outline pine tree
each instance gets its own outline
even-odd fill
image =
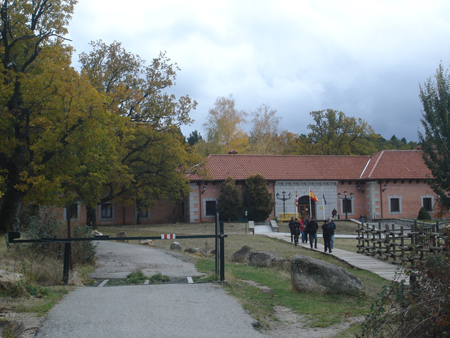
[[[420,87],[420,96],[423,106],[423,118],[421,121],[424,128],[424,134],[419,132],[419,139],[424,161],[431,172],[433,178],[429,183],[434,192],[439,196],[440,203],[447,207],[450,207],[450,200],[447,196],[450,190],[450,161],[448,156],[450,149],[450,77],[448,71],[445,72],[441,64],[434,75],[434,79],[430,78],[424,85]]]
[[[221,194],[218,201],[219,215],[221,221],[237,221],[241,213],[242,209],[242,204],[240,198],[240,192],[238,187],[236,186],[235,181],[231,176],[228,176],[226,180],[220,185],[220,190]]]
[[[251,175],[247,178],[246,183],[246,188],[244,194],[244,204],[245,208],[248,212],[248,219],[255,221],[265,221],[270,215],[275,205],[275,202],[272,195],[268,191],[267,186],[267,182],[263,176],[259,174]]]

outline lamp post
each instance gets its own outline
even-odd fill
[[[285,213],[285,201],[290,199],[291,197],[291,193],[288,194],[288,197],[286,197],[286,192],[284,191],[282,192],[282,196],[281,198],[279,193],[276,194],[277,199],[279,199],[283,201],[283,213]]]
[[[344,210],[346,218],[347,220],[348,212],[347,202],[345,201],[349,200],[349,198],[347,198],[347,191],[344,191],[344,198],[341,197],[341,193],[338,193],[338,196],[340,200],[344,200]],[[350,200],[353,199],[354,196],[352,192],[350,195],[350,199]]]

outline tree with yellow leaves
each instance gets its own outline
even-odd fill
[[[243,111],[240,111],[235,108],[235,101],[230,93],[229,98],[223,97],[217,97],[214,107],[209,110],[207,119],[203,126],[206,133],[206,142],[198,146],[203,155],[208,155],[212,153],[217,154],[222,154],[234,150],[240,153],[245,152],[248,146],[248,136],[242,128],[242,124],[246,122],[247,113]]]

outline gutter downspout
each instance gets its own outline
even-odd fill
[[[198,192],[199,190],[198,196],[199,194],[199,223],[201,223],[201,203],[202,205],[201,200],[201,184],[198,185],[199,189]]]
[[[380,193],[380,197],[381,213],[381,218],[383,221],[383,199],[382,201],[383,197],[383,192],[382,187],[380,182],[379,184]]]

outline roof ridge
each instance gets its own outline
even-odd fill
[[[371,171],[368,176],[369,179],[372,175],[379,162],[385,151],[386,150],[382,150],[379,157],[378,158]]]
[[[374,155],[276,155],[268,154],[264,155],[258,154],[211,154],[207,157],[213,156],[217,156],[236,157],[258,157],[256,156],[263,157],[314,157],[341,157],[362,158],[370,158]]]

